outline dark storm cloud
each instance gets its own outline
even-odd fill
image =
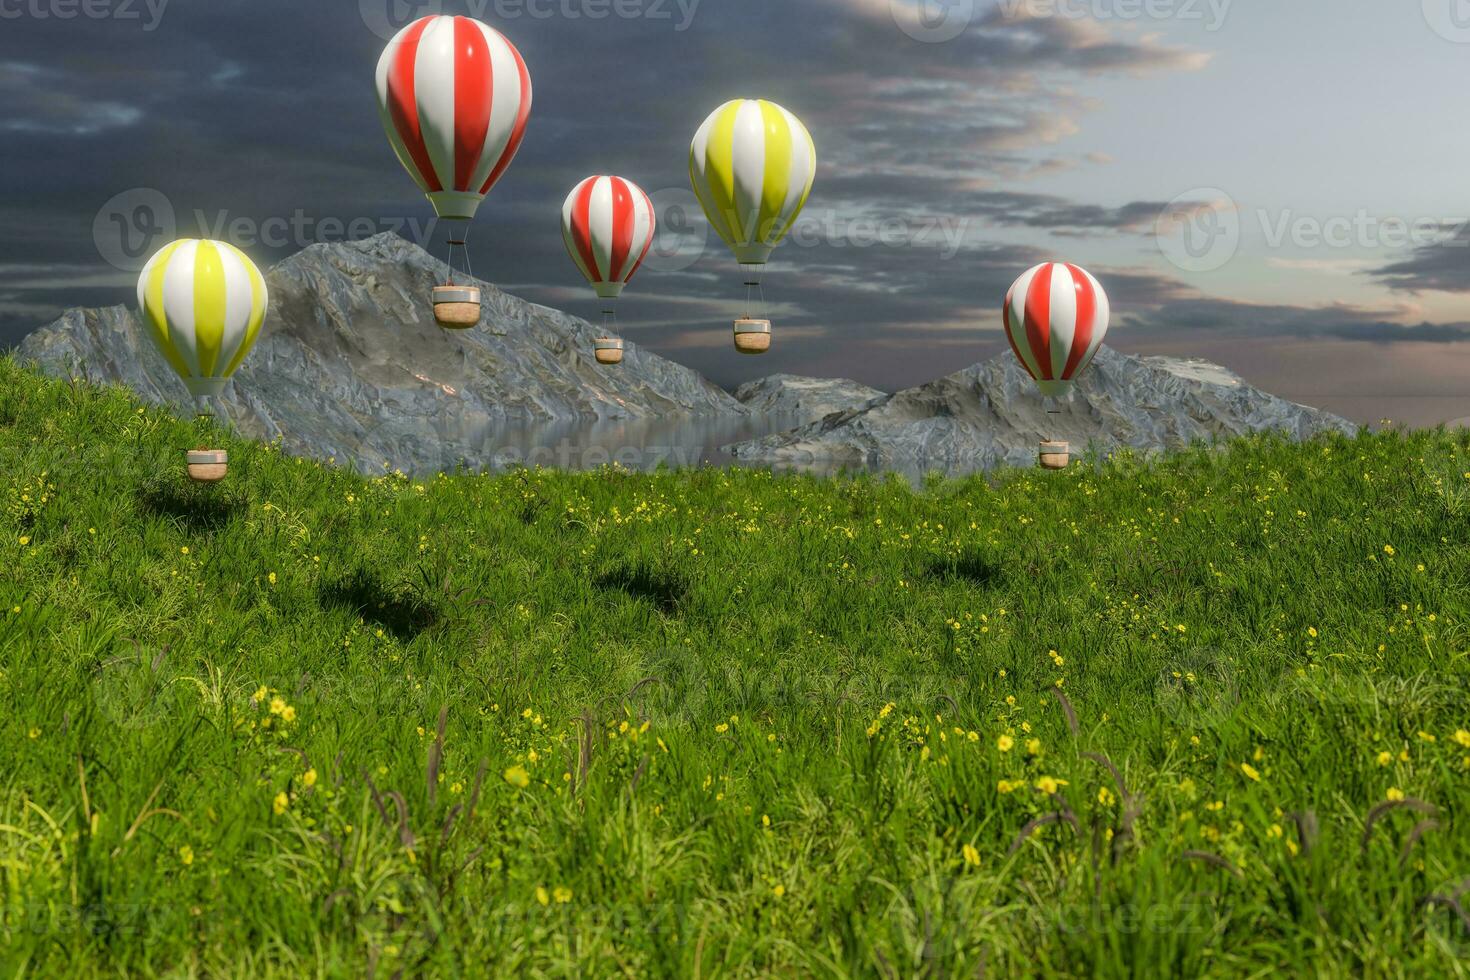
[[[1426,244],[1413,250],[1408,257],[1371,271],[1369,275],[1393,289],[1406,292],[1443,291],[1459,293],[1470,292],[1470,225],[1461,224],[1442,228],[1446,236],[1445,240]]]
[[[962,273],[963,258],[940,264],[927,246],[852,247],[840,220],[846,208],[911,216],[923,202],[945,201],[939,215],[1015,223],[1117,222],[1069,213],[1074,201],[975,194],[967,182],[1024,166],[1024,151],[1069,131],[1078,100],[1053,89],[1063,74],[1182,69],[1199,56],[1146,39],[1120,42],[1087,22],[982,18],[952,44],[922,44],[901,33],[885,0],[756,1],[646,4],[641,17],[569,18],[554,5],[445,2],[445,12],[482,12],[517,42],[534,73],[537,106],[526,145],[474,232],[476,270],[489,279],[518,284],[533,298],[575,283],[556,231],[557,210],[567,188],[592,171],[627,173],[651,191],[687,194],[687,139],[707,112],[756,76],[765,79],[762,93],[799,110],[823,145],[824,220],[839,218],[839,230],[799,253],[807,269],[785,286],[798,328],[838,319],[873,337],[884,328],[920,331],[958,316],[962,289],[993,289],[1010,269],[1036,257],[1021,249],[988,257]],[[0,313],[11,337],[28,316],[43,323],[66,305],[127,300],[126,273],[115,290],[66,284],[90,263],[105,273],[123,234],[147,243],[152,226],[105,226],[101,251],[93,240],[93,221],[106,203],[137,189],[155,189],[166,199],[178,233],[234,236],[231,223],[244,218],[246,231],[290,224],[291,234],[243,242],[260,261],[272,262],[355,221],[375,232],[430,218],[428,208],[385,147],[372,94],[372,73],[384,41],[367,24],[382,19],[393,3],[297,3],[284,0],[172,0],[153,22],[115,17],[21,17],[0,31],[0,103],[12,189],[0,214],[0,265],[26,270],[6,278]],[[714,247],[693,270],[643,273],[674,333],[680,317],[727,318],[727,304],[711,286],[731,281],[729,266]]]
[[[994,244],[986,229],[1033,229],[1057,234],[1132,235],[1146,232],[1163,206],[1149,201],[1106,205],[1004,188],[1014,177],[1097,162],[1048,152],[1091,108],[1072,85],[1093,76],[1195,70],[1205,57],[1145,36],[1117,34],[1086,20],[981,17],[950,44],[927,44],[904,35],[889,0],[659,0],[669,18],[535,16],[523,5],[445,2],[445,13],[482,13],[516,42],[534,73],[535,109],[526,144],[472,233],[475,272],[531,299],[594,317],[598,309],[564,254],[556,222],[565,191],[590,172],[626,173],[656,197],[661,220],[706,243],[698,258],[655,257],[621,307],[628,335],[729,384],[776,370],[849,375],[887,389],[920,383],[1003,349],[996,302],[1020,270],[1052,256],[1037,247]],[[396,0],[293,2],[286,0],[171,0],[154,26],[118,19],[19,19],[0,23],[0,135],[6,140],[7,193],[0,214],[0,345],[72,306],[131,301],[131,273],[110,267],[126,235],[146,244],[151,226],[93,225],[105,203],[150,188],[166,199],[179,234],[237,238],[236,221],[254,238],[241,242],[260,262],[273,262],[316,241],[394,230],[443,254],[424,228],[432,213],[385,145],[371,86],[383,41],[358,11],[383,15]],[[729,322],[743,302],[738,272],[699,214],[678,214],[688,203],[687,140],[708,112],[729,97],[757,94],[785,103],[807,120],[821,147],[820,189],[803,226],[769,271],[766,293],[781,332],[776,354],[741,361],[729,355]],[[1169,324],[1296,330],[1295,314],[1198,299],[1173,280],[1134,270],[1105,270],[1115,306],[1141,327]],[[1331,311],[1315,327],[1369,330],[1352,312]],[[281,238],[258,234],[269,227],[291,229]]]
[[[1340,305],[1311,308],[1243,303],[1198,296],[1182,296],[1172,299],[1163,299],[1148,307],[1142,306],[1122,319],[1122,326],[1148,330],[1178,332],[1208,332],[1213,336],[1276,337],[1301,339],[1325,337],[1382,344],[1400,342],[1452,343],[1470,340],[1470,324],[1462,323],[1405,325],[1386,319],[1383,311]]]

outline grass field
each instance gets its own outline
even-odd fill
[[[1470,442],[1460,433],[1379,434],[1296,446],[1267,437],[1165,457],[1087,462],[1060,476],[1018,471],[913,489],[895,478],[822,481],[739,471],[362,478],[231,440],[232,476],[221,490],[187,486],[178,451],[195,443],[193,428],[120,393],[47,382],[0,359],[0,974],[340,975],[759,976],[1269,975],[1466,976],[1470,966]]]

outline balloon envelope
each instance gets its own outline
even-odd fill
[[[711,224],[734,252],[741,264],[764,265],[804,208],[814,182],[817,162],[815,146],[807,128],[790,111],[765,100],[734,100],[718,108],[700,127],[691,146],[690,171],[692,185]]]
[[[567,197],[562,210],[564,240],[569,254],[601,298],[616,298],[637,271],[652,244],[655,228],[655,213],[651,200],[638,185],[616,176],[594,176],[582,181]]]
[[[147,333],[195,397],[218,396],[256,343],[269,304],[268,288],[259,270],[242,251],[224,242],[182,240],[166,246],[147,263],[138,282],[138,304]]]
[[[377,87],[382,124],[397,156],[433,204],[440,219],[467,220],[474,217],[480,203],[504,173],[521,145],[532,103],[532,85],[525,63],[516,48],[500,33],[471,17],[427,16],[405,27],[387,46],[377,67]]]
[[[1076,379],[1086,370],[1107,334],[1111,307],[1101,284],[1090,274],[1075,265],[1063,263],[1044,263],[1025,272],[1007,293],[1004,310],[1005,329],[1013,351],[1046,396],[1067,395]]]

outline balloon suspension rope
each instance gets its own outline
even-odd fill
[[[470,255],[467,244],[468,234],[468,225],[458,238],[452,237],[448,239],[448,253],[446,258],[447,276],[445,286],[454,286],[454,270],[453,263],[454,251],[456,247],[460,248],[464,255],[466,274],[468,278],[473,279],[473,273]]]
[[[603,320],[602,318],[603,336],[607,338],[612,338],[617,336],[617,316],[615,307],[609,302],[602,312]]]
[[[766,300],[760,279],[751,269],[747,269],[745,308],[743,318],[750,319],[755,318],[762,319],[766,318]],[[752,306],[758,302],[758,306]]]
[[[200,449],[205,448],[204,443],[205,437],[211,424],[220,417],[213,398],[201,394],[195,398],[195,427],[197,436],[200,441]]]

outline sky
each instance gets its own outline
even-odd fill
[[[372,83],[378,55],[396,28],[424,13],[472,14],[501,30],[524,54],[536,97],[524,148],[482,209],[471,235],[474,272],[525,298],[595,319],[600,307],[564,251],[559,226],[562,199],[582,177],[611,172],[639,183],[654,198],[663,232],[620,306],[621,334],[729,386],[775,372],[848,377],[891,391],[928,381],[1007,350],[999,312],[1008,285],[1035,262],[1064,259],[1087,267],[1106,287],[1114,310],[1109,343],[1125,352],[1209,357],[1272,392],[1370,423],[1386,418],[1417,426],[1470,416],[1470,133],[1460,108],[1470,53],[1468,0],[527,0],[0,0],[0,345],[12,343],[69,307],[129,303],[142,262],[172,236],[225,238],[267,266],[309,245],[394,230],[442,255],[447,231],[392,154],[380,127]],[[766,296],[777,333],[772,355],[742,359],[731,348],[730,321],[743,307],[740,269],[698,212],[687,178],[688,143],[704,117],[735,97],[770,98],[799,115],[813,134],[821,163],[808,210],[766,274]]]

